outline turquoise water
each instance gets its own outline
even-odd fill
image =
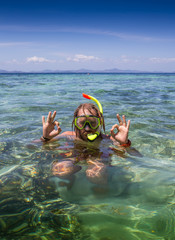
[[[0,81],[0,164],[0,239],[65,239],[110,240],[146,240],[150,239],[163,240],[171,240],[175,239],[175,154],[175,74],[41,74],[0,74]],[[73,112],[79,104],[87,101],[82,96],[82,91],[97,98],[103,106],[106,129],[106,133],[109,133],[111,126],[117,122],[115,113],[125,114],[127,119],[131,120],[129,137],[132,142],[132,148],[137,150],[140,154],[119,152],[115,153],[110,150],[111,143],[103,141],[98,149],[92,149],[94,147],[75,149],[73,142],[63,139],[57,142],[44,145],[32,141],[42,136],[42,115],[47,116],[48,111],[57,111],[57,119],[60,123],[63,131],[71,130]],[[91,182],[87,179],[85,172],[87,168],[87,157],[92,157],[92,161],[98,158],[106,165],[108,172],[108,182],[105,187]],[[52,163],[70,159],[78,159],[81,170],[74,174],[72,179],[60,179],[52,174]]]

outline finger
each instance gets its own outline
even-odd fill
[[[120,125],[116,124],[112,126],[111,130],[114,131],[114,129],[115,129],[119,130],[119,126]]]
[[[116,123],[115,125],[113,125],[110,131],[112,137],[115,138],[115,134],[116,135],[114,131],[116,128],[118,131],[119,127]]]
[[[57,121],[55,121],[53,122],[54,126],[58,126],[57,127],[61,124]]]
[[[94,161],[90,160],[89,159],[87,163],[90,164],[94,165]]]
[[[45,122],[45,118],[46,117],[42,116],[42,123],[44,126]]]
[[[51,112],[48,113],[47,122],[50,123],[51,121]]]
[[[57,128],[56,132],[57,130],[57,135],[63,130],[61,128],[58,124]]]
[[[113,130],[110,130],[110,133],[113,138],[115,138],[115,134],[114,134]]]
[[[53,133],[52,131],[52,138],[57,137],[55,136],[59,135],[59,133],[63,130],[59,127],[56,131],[55,129]]]
[[[60,126],[60,123],[57,121],[52,122],[58,127]]]
[[[56,133],[57,131],[57,136],[62,130],[59,125],[60,125],[59,122],[55,121],[55,124],[57,128]]]
[[[123,123],[126,128],[126,120],[125,115],[122,116],[123,120]]]
[[[127,124],[127,128],[129,131],[130,124],[130,120],[128,120]]]
[[[123,123],[119,115],[120,114],[115,115],[117,116],[118,121],[121,126]]]
[[[52,115],[51,119],[53,122],[56,115],[56,111],[54,111]]]

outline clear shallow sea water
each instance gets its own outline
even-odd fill
[[[174,226],[175,222],[175,74],[42,74],[0,74],[0,192],[0,239],[35,239],[39,240],[52,239],[117,240],[146,240],[150,239],[163,240],[175,240],[175,234]],[[64,139],[50,144],[33,143],[34,139],[39,139],[42,134],[42,115],[47,116],[48,111],[57,111],[57,119],[60,123],[63,131],[71,130],[71,125],[74,111],[79,104],[86,101],[82,96],[82,92],[89,94],[97,98],[103,106],[106,128],[108,134],[111,126],[117,122],[115,113],[125,114],[127,119],[131,120],[129,137],[132,142],[132,147],[143,155],[116,152],[111,152],[108,142],[103,142],[98,150],[102,160],[106,164],[108,171],[108,183],[106,187],[88,181],[85,172],[87,168],[86,156],[78,163],[83,168],[73,175],[72,179],[60,179],[52,174],[52,162],[67,160],[80,157],[80,152],[73,153],[74,147],[72,142]],[[90,153],[93,161],[96,155],[91,148]]]

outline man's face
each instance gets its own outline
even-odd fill
[[[87,137],[88,134],[93,134],[95,133],[97,129],[92,129],[89,124],[86,124],[83,129],[79,129],[75,130],[77,131],[77,137],[81,138],[82,140],[86,141],[88,140]],[[78,116],[87,115],[92,115],[96,117],[97,117],[96,111],[93,108],[90,113],[90,111],[86,109],[83,112],[83,109],[80,109],[78,113],[77,118]]]

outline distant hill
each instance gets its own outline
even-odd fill
[[[25,73],[21,71],[9,71],[0,69],[0,73]]]
[[[0,73],[7,73],[9,72],[5,70],[1,70],[0,68]]]
[[[83,69],[73,70],[61,70],[63,71],[59,70],[44,70],[41,72],[46,73],[140,73],[144,71],[130,70],[122,70],[115,68],[112,69],[98,70]]]

